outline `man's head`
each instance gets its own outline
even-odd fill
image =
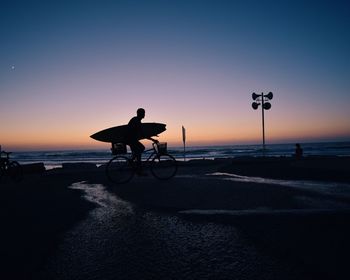
[[[137,116],[139,119],[143,119],[145,116],[145,110],[143,108],[139,108],[137,111]]]

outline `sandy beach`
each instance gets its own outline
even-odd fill
[[[2,264],[1,275],[19,279],[52,279],[54,274],[47,264],[53,259],[57,258],[58,250],[65,242],[65,234],[84,221],[94,209],[101,207],[97,202],[85,200],[84,191],[70,188],[72,184],[79,182],[96,186],[100,186],[117,198],[144,212],[171,217],[181,222],[204,226],[214,224],[219,227],[223,225],[237,230],[244,240],[266,259],[272,258],[281,263],[267,273],[260,273],[260,279],[274,279],[278,276],[287,279],[346,279],[350,276],[347,270],[348,261],[347,254],[350,248],[349,236],[350,232],[350,158],[332,157],[310,157],[297,161],[292,158],[245,158],[210,160],[196,160],[180,163],[177,176],[169,181],[159,181],[152,176],[136,177],[129,183],[122,185],[114,185],[107,180],[103,167],[71,165],[64,168],[46,171],[40,174],[27,174],[21,183],[1,182],[1,212],[2,228],[1,232]],[[203,269],[194,267],[188,263],[180,265],[194,272],[184,275],[179,274],[174,278],[195,279]],[[248,274],[237,275],[237,279],[258,279],[258,267],[254,273],[254,261],[250,260],[253,267]],[[208,279],[224,279],[234,272],[234,265],[232,269],[222,274],[213,273]],[[229,258],[232,253],[223,251],[217,254],[217,258]],[[115,272],[119,271],[118,264],[113,264]],[[165,279],[166,270],[160,278]],[[295,274],[289,274],[294,268]],[[134,244],[136,250],[139,245]]]

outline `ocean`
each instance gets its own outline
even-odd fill
[[[62,163],[70,163],[79,162],[94,163],[98,165],[106,163],[112,156],[111,151],[106,146],[106,149],[86,150],[62,150],[14,152],[11,155],[12,160],[16,160],[21,164],[25,164],[43,162],[47,170],[62,166]],[[198,159],[230,158],[251,156],[249,157],[259,157],[263,155],[262,145],[226,145],[224,146],[196,146],[186,147],[185,160]],[[350,156],[350,142],[321,142],[319,143],[301,143],[305,156]],[[295,143],[289,144],[272,144],[266,145],[265,156],[279,157],[284,156],[288,157],[294,155]],[[184,160],[184,154],[183,147],[176,147],[168,146],[168,153],[172,155],[178,160]]]

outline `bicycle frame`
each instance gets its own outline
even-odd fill
[[[166,153],[166,150],[162,147],[160,148],[157,143],[153,143],[151,149],[148,149],[143,152],[143,156],[144,160],[139,164],[143,165],[147,162],[147,167],[149,167],[152,175],[158,179],[162,180],[166,180],[172,178],[177,173],[177,168],[176,159],[172,156]],[[121,154],[114,157],[107,163],[106,168],[106,172],[107,176],[112,182],[117,183],[125,183],[131,180],[135,173],[139,173],[138,170],[140,166],[136,165],[136,157],[134,153],[130,154]],[[150,152],[150,155],[146,154]]]
[[[146,160],[146,162],[147,162],[155,156],[153,155],[157,155],[158,153],[155,148],[153,143],[153,147],[150,149],[145,150],[144,153],[146,153],[152,151],[152,152]]]
[[[11,161],[9,155],[12,154],[4,151],[1,151],[0,156],[0,179],[4,176],[12,177],[11,178],[12,180],[17,182],[21,180],[22,178],[22,168],[18,162],[16,161]],[[6,155],[6,157],[1,157],[2,153]]]
[[[3,168],[7,168],[10,164],[9,153],[2,151],[0,155],[0,167]],[[7,156],[5,157],[1,157],[1,154],[5,154]]]
[[[155,155],[159,155],[160,154],[157,150],[155,146],[157,145],[156,143],[152,143],[152,145],[153,147],[142,152],[144,153],[141,154],[146,154],[151,151],[153,151],[151,152],[147,159],[147,156],[145,162],[149,162],[150,160],[154,158]],[[130,158],[133,162],[135,159],[135,155],[132,153],[131,157]]]

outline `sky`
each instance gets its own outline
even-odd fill
[[[188,145],[252,144],[262,142],[262,111],[252,109],[252,93],[274,93],[270,110],[264,110],[266,143],[276,143],[322,141],[350,141],[350,135],[350,3],[346,1],[263,1],[186,0],[108,1],[19,1],[1,1],[0,16],[0,125],[0,145],[5,149],[40,149],[101,148],[109,145],[89,138],[91,134],[106,128],[127,123],[139,107],[145,108],[147,117],[142,121],[167,123],[167,129],[158,139],[173,145],[182,145],[181,126],[186,128]]]

